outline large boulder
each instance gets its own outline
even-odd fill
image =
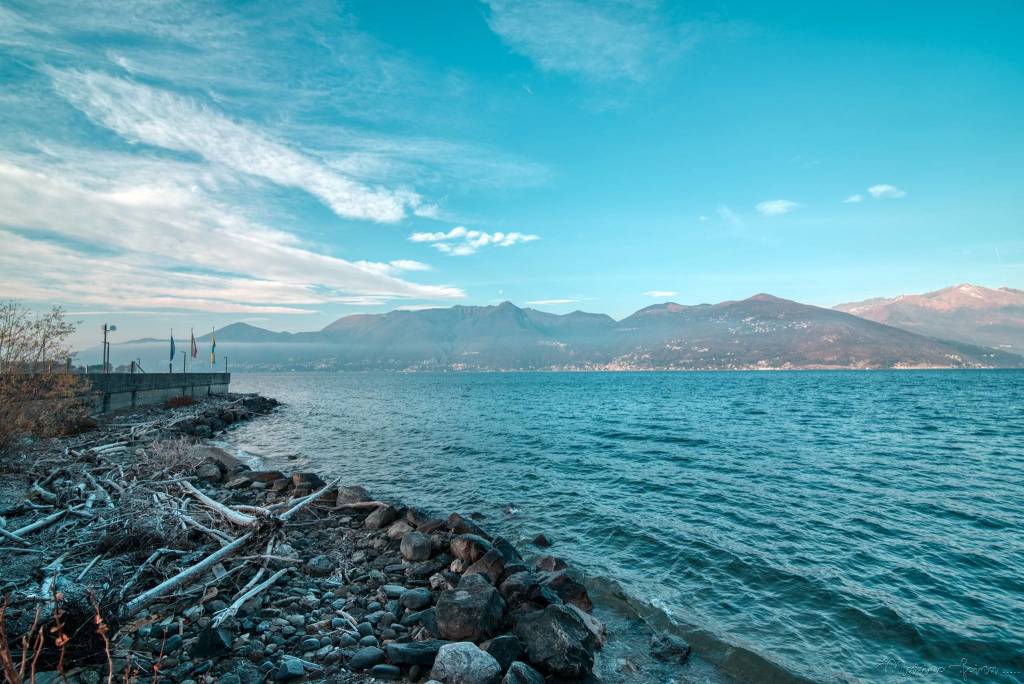
[[[412,562],[428,560],[432,552],[432,542],[429,536],[417,531],[410,531],[401,538],[400,551],[404,559]]]
[[[492,547],[491,543],[485,539],[477,535],[468,533],[458,535],[452,538],[450,545],[451,552],[454,557],[468,564],[474,563],[484,556]]]
[[[502,671],[507,670],[512,663],[520,659],[523,652],[523,648],[522,644],[517,637],[511,634],[506,634],[494,638],[484,642],[480,646],[481,649],[488,653],[498,661]]]
[[[593,610],[593,605],[586,589],[583,584],[579,582],[563,571],[548,574],[542,578],[541,584],[553,590],[564,603],[574,605],[587,612]]]
[[[544,684],[544,677],[538,672],[527,664],[520,661],[512,662],[500,684]]]
[[[486,539],[490,539],[490,536],[483,529],[472,520],[457,513],[452,513],[447,520],[448,527],[456,534],[473,534]]]
[[[499,684],[501,677],[501,668],[494,658],[471,643],[467,642],[446,644],[439,649],[430,674],[431,678],[445,684]]]
[[[498,592],[482,575],[470,575],[462,578],[457,588],[442,593],[435,606],[438,629],[442,638],[454,641],[469,641],[478,642],[496,635],[501,625],[505,604]]]
[[[370,501],[370,497],[368,491],[364,488],[360,486],[354,486],[350,487],[339,487],[337,491],[336,501],[337,505],[342,506],[348,504]]]
[[[480,574],[486,577],[491,584],[496,584],[504,573],[505,567],[505,561],[502,555],[497,548],[492,548],[483,555],[480,559],[473,563],[466,569],[464,574],[468,575],[475,574]]]
[[[495,537],[492,542],[493,548],[497,550],[501,555],[506,565],[507,564],[519,563],[524,560],[518,551],[508,540],[503,537]]]
[[[399,511],[394,507],[389,505],[385,505],[379,507],[369,514],[364,522],[364,526],[368,529],[381,529],[388,526],[399,518]]]
[[[530,663],[546,673],[568,678],[578,678],[589,674],[593,667],[596,642],[591,632],[577,613],[564,605],[549,605],[543,610],[522,614],[517,617],[514,632],[523,644]]]

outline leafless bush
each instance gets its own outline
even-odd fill
[[[0,302],[0,451],[4,450],[18,437],[24,435],[51,436],[62,432],[85,415],[83,405],[76,397],[80,389],[79,378],[65,371],[65,361],[69,355],[67,340],[76,327],[65,319],[64,311],[57,306],[45,313],[35,314],[17,301]]]
[[[186,395],[182,395],[178,396],[175,396],[168,399],[165,404],[167,408],[177,408],[190,406],[196,403],[193,397]]]

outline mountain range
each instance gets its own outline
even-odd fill
[[[935,367],[1023,367],[1024,358],[1008,351],[914,332],[841,310],[812,306],[760,293],[747,299],[713,304],[685,305],[669,302],[646,307],[619,321],[606,315],[577,311],[559,316],[506,302],[490,306],[467,306],[344,316],[319,331],[295,333],[274,332],[243,323],[228,325],[216,332],[219,351],[231,355],[233,369],[268,370],[322,369],[327,370],[648,370],[852,368],[857,369]],[[114,346],[129,358],[148,358],[154,343],[140,342]],[[153,361],[156,368],[167,362]]]
[[[921,334],[1022,353],[1024,349],[1024,291],[1005,287],[995,289],[969,284],[960,284],[924,294],[901,295],[893,298],[876,298],[863,301],[840,304],[835,309]]]

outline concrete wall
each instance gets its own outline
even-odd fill
[[[90,385],[88,394],[92,412],[96,414],[148,404],[163,403],[172,397],[185,395],[194,397],[228,393],[231,373],[109,373],[86,375]]]

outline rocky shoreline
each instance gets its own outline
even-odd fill
[[[5,465],[16,474],[2,501],[7,527],[0,562],[5,567],[2,591],[10,595],[3,622],[13,663],[34,661],[39,681],[95,682],[103,680],[170,682],[355,681],[435,681],[444,684],[516,684],[593,680],[594,659],[607,637],[586,589],[560,558],[542,554],[531,563],[503,537],[491,535],[468,514],[437,517],[416,507],[374,500],[363,488],[338,481],[325,482],[318,473],[252,469],[204,440],[236,422],[271,411],[278,402],[255,395],[231,395],[180,409],[161,409],[102,421],[96,429],[73,438],[27,446],[18,463]],[[682,663],[690,653],[688,645],[671,640],[658,646],[662,656]],[[45,517],[55,520],[30,530]]]

